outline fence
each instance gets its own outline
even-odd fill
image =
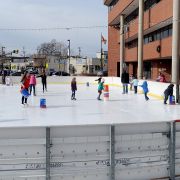
[[[77,126],[55,127],[38,127],[16,128],[1,128],[0,133],[0,180],[7,180],[61,180],[90,180],[94,179],[99,180],[146,180],[169,179],[174,180],[180,173],[180,142],[179,138],[180,134],[180,121],[172,122],[145,123],[129,124],[100,125],[96,126]]]

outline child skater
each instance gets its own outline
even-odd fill
[[[97,83],[99,84],[100,83],[102,79],[102,75],[100,75],[98,79],[94,80],[99,82]]]
[[[148,101],[149,99],[149,97],[147,95],[149,91],[148,86],[148,84],[145,77],[143,77],[144,81],[142,85],[139,86],[143,88],[143,91],[145,96],[145,100]]]
[[[164,92],[164,104],[167,104],[167,101],[169,96],[173,96],[173,89],[174,85],[172,84],[170,84],[166,90]]]
[[[132,83],[134,87],[134,93],[137,94],[138,90],[138,82],[139,82],[137,78],[137,76],[135,76],[132,82]]]
[[[100,100],[102,99],[100,98],[102,93],[102,91],[104,88],[104,80],[101,79],[101,81],[99,81],[98,88],[98,92],[99,94],[97,99]]]
[[[33,93],[35,97],[36,95],[35,87],[36,85],[36,78],[34,74],[31,74],[30,77],[30,95],[32,91],[33,88]]]
[[[71,89],[72,91],[71,100],[76,100],[75,96],[77,89],[76,77],[75,79],[74,77],[71,82]]]
[[[30,84],[30,76],[28,72],[25,72],[25,73],[22,78],[21,81],[22,85],[21,83],[21,89],[26,89],[28,91]],[[25,106],[23,105],[28,105],[27,102],[27,98],[23,96],[22,97],[22,105]]]

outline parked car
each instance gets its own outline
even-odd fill
[[[51,76],[55,73],[57,72],[55,70],[51,70],[50,68],[48,75]]]
[[[66,72],[62,71],[58,71],[58,72],[53,73],[53,75],[58,76],[70,76],[70,74]]]
[[[21,71],[16,71],[18,72],[13,72],[9,75],[14,76],[21,76],[22,72],[21,74]]]
[[[38,70],[32,70],[31,69],[30,74],[37,74],[35,75],[39,74]]]

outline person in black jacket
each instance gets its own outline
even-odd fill
[[[173,89],[174,85],[172,84],[170,84],[166,90],[164,92],[164,104],[167,104],[168,97],[173,95]]]
[[[99,82],[98,83],[98,84],[101,83],[102,77],[102,76],[101,74],[98,79],[94,80]]]
[[[126,94],[124,93],[128,94],[128,90],[129,78],[129,72],[128,74],[126,70],[124,70],[121,76],[121,81],[123,85],[123,94]]]
[[[75,79],[74,77],[71,82],[71,89],[72,91],[71,100],[76,100],[75,96],[77,89],[76,77]]]
[[[40,76],[36,76],[39,77],[41,77],[43,89],[43,94],[46,89],[47,92],[47,76],[44,70]]]

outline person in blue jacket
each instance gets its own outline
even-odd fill
[[[142,85],[139,86],[142,87],[145,97],[145,100],[148,101],[149,99],[149,97],[147,95],[149,91],[148,86],[148,84],[145,77],[144,78],[143,77],[144,81]]]

